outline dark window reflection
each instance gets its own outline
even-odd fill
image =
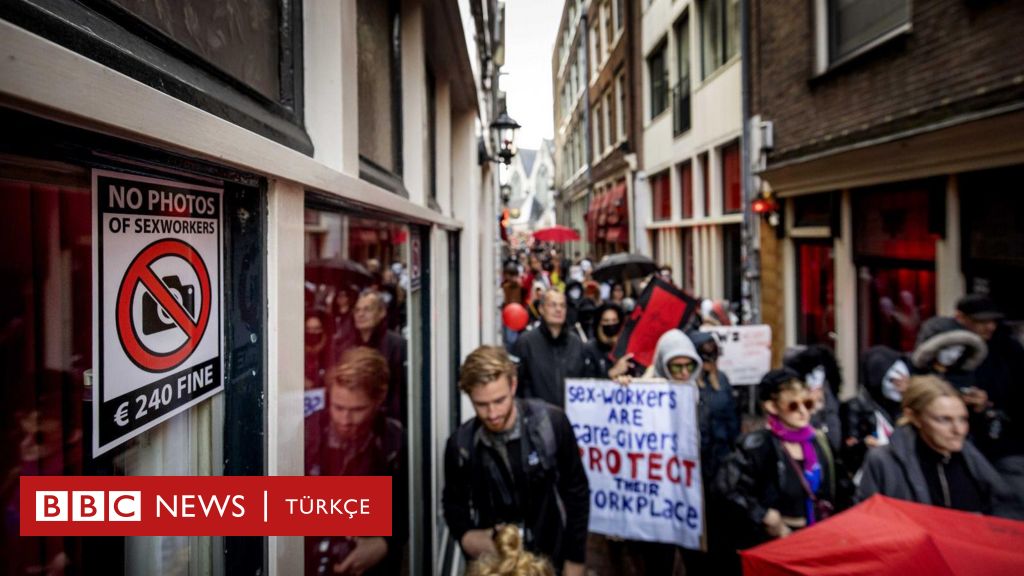
[[[406,226],[309,209],[306,214],[305,381],[305,459],[307,475],[356,475],[389,476],[393,478],[393,537],[385,538],[310,537],[306,539],[306,574],[329,574],[360,557],[373,566],[369,574],[396,574],[402,572],[402,557],[408,531],[409,508],[406,495],[407,349],[408,231]]]

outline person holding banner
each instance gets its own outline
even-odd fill
[[[481,346],[471,353],[461,367],[459,386],[470,398],[477,417],[463,423],[447,442],[444,461],[445,481],[442,498],[445,520],[466,556],[472,559],[496,551],[493,537],[503,524],[512,524],[521,529],[526,550],[547,556],[564,576],[583,576],[590,501],[590,490],[572,426],[562,410],[542,401],[516,398],[516,368],[503,348],[498,346]]]
[[[772,370],[763,377],[758,389],[763,408],[768,417],[768,428],[745,434],[719,476],[720,489],[727,499],[744,512],[752,530],[739,544],[744,547],[776,538],[786,537],[795,530],[814,524],[830,515],[835,492],[835,475],[832,451],[825,435],[811,426],[810,421],[815,402],[806,383],[790,368]]]
[[[584,372],[581,376],[585,378],[608,379],[614,380],[623,377],[637,376],[635,365],[632,361],[633,355],[628,353],[619,359],[614,358],[614,351],[623,327],[625,319],[625,313],[618,304],[608,302],[600,306],[597,311],[596,338],[586,343],[583,349]]]

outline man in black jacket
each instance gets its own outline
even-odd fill
[[[452,534],[470,559],[495,550],[493,536],[501,524],[519,525],[526,550],[547,556],[561,573],[567,576],[583,576],[589,513],[589,486],[569,420],[561,410],[541,401],[516,399],[515,367],[502,347],[482,346],[469,355],[461,368],[459,386],[471,399],[477,417],[461,425],[448,440],[445,453],[445,484],[442,496],[444,515]]]
[[[524,398],[537,398],[559,407],[564,407],[565,388],[564,383],[566,378],[580,377],[584,374],[583,345],[579,337],[565,328],[567,309],[566,296],[556,289],[548,289],[543,295],[540,308],[541,322],[538,328],[522,335],[514,345],[514,353],[518,358],[518,396]]]

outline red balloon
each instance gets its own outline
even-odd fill
[[[510,303],[504,307],[502,314],[503,323],[508,328],[517,332],[521,331],[528,325],[529,317],[527,310],[520,303]]]

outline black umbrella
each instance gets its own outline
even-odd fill
[[[640,254],[618,253],[605,257],[594,269],[592,275],[593,279],[604,282],[626,280],[644,277],[657,271],[658,267],[655,262],[648,257]]]
[[[306,264],[306,280],[338,287],[345,287],[353,285],[361,287],[367,286],[373,282],[372,274],[362,265],[354,261],[339,257],[327,259],[317,259]]]

